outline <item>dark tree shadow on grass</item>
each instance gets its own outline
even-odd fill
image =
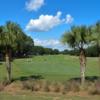
[[[100,80],[100,77],[98,76],[86,76],[85,79],[85,81],[94,82],[97,80]],[[68,81],[73,81],[80,82],[81,80],[81,78],[79,77],[75,77],[77,78],[72,78]]]
[[[36,80],[45,79],[41,76],[43,75],[31,75],[29,76],[24,76],[17,78],[16,78],[11,81],[18,81],[16,80],[23,81],[32,80]]]
[[[0,62],[0,65],[4,64],[2,63],[4,62]]]

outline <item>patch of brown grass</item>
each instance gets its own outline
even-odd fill
[[[53,93],[62,94],[66,95],[64,94],[71,95],[91,95],[89,94],[94,95],[100,95],[100,81],[90,82],[91,81],[86,81],[86,83],[84,89],[81,89],[81,86],[79,82],[74,80],[75,81],[70,80],[72,81],[63,82],[65,83],[59,82],[52,82],[44,80],[27,80],[22,82],[20,81],[16,82],[12,82],[12,83],[6,86],[2,86],[4,85],[0,84],[0,91],[4,90],[5,91],[12,92],[25,91],[36,92]]]

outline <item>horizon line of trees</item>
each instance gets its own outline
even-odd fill
[[[30,46],[24,46],[22,50],[18,49],[14,50],[12,47],[12,58],[26,58],[31,57],[35,55],[37,56],[40,55],[54,55],[61,54],[61,52],[57,49],[48,48],[41,46],[35,46],[34,44]],[[0,50],[1,50],[0,53],[0,60],[4,60],[4,53],[1,49],[2,49],[2,46],[0,46]]]
[[[86,53],[86,56],[89,57],[98,57],[97,46],[95,45],[88,47],[85,49]],[[61,50],[61,54],[68,55],[66,54],[74,56],[79,56],[80,51],[78,50],[80,49],[73,49],[75,50],[71,49],[71,50],[66,49],[62,51]]]

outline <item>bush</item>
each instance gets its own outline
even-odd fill
[[[42,86],[40,85],[42,85],[41,81],[31,80],[26,81],[22,82],[23,86],[23,89],[27,89],[33,91],[40,91]]]
[[[49,91],[52,92],[60,92],[60,85],[56,82],[52,82],[49,86]]]
[[[69,92],[69,91],[78,92],[80,91],[80,86],[79,82],[75,81],[70,81],[66,83],[64,83],[64,91]]]
[[[49,85],[50,87],[50,82],[48,81],[43,81],[42,84],[42,86],[41,90],[45,92],[50,92]]]
[[[65,94],[69,92],[79,92],[84,91],[88,93],[93,95],[98,94],[100,94],[100,81],[90,82],[92,81],[86,81],[84,88],[85,89],[81,89],[81,86],[79,81],[77,81],[73,80],[62,83],[56,82],[51,82],[43,80],[26,80],[28,81],[23,81],[23,89],[27,89],[33,91],[38,91],[49,92],[53,92]]]
[[[100,81],[98,80],[96,81],[94,81],[96,82],[91,84],[93,85],[90,85],[88,90],[89,92],[89,94],[96,95],[100,95]]]
[[[23,88],[23,89],[27,89],[33,91],[34,86],[33,88],[34,84],[33,80],[27,80],[29,81],[24,81],[22,82]]]

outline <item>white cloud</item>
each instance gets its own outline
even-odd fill
[[[40,14],[39,19],[31,19],[27,25],[26,28],[26,30],[31,31],[37,31],[39,32],[44,31],[42,32],[46,31],[47,31],[58,25],[62,23],[63,21],[64,20],[60,19],[62,13],[61,12],[57,12],[57,14],[55,16],[51,15],[41,15]]]
[[[27,31],[31,31],[32,33],[32,31],[37,32],[43,32],[48,31],[53,28],[61,24],[65,23],[69,24],[73,22],[73,17],[69,14],[66,15],[66,18],[62,19],[61,18],[62,12],[58,11],[56,15],[55,16],[51,15],[40,15],[38,19],[31,19],[27,25],[26,24],[26,29]]]
[[[59,45],[61,43],[59,42],[61,41],[52,39],[46,40],[34,39],[34,41],[35,45],[42,46],[52,46]]]
[[[44,5],[44,0],[28,0],[25,5],[26,5],[26,9],[29,11],[36,11]]]
[[[67,14],[66,17],[66,23],[69,24],[73,22],[74,18],[69,14]]]
[[[50,48],[55,49],[59,49],[61,51],[69,47],[67,46],[66,46],[60,43],[60,41],[56,39],[42,40],[38,39],[34,39],[34,42],[36,46],[41,46]]]

